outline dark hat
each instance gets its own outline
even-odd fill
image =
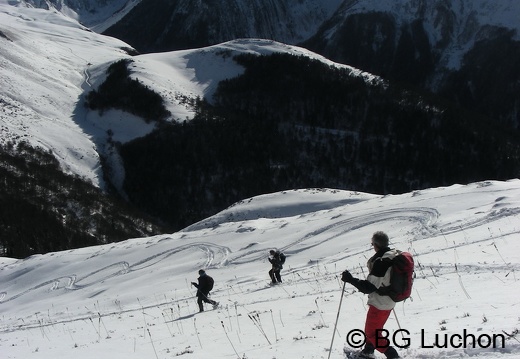
[[[200,275],[201,275],[205,274],[205,270],[201,269],[198,271],[199,276]]]
[[[274,250],[270,250],[270,254],[273,255],[276,253]]]
[[[372,239],[372,244],[377,246],[379,248],[384,248],[388,247],[389,243],[389,239],[386,233],[385,233],[381,231],[378,231],[374,233]]]

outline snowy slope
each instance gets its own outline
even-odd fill
[[[147,124],[143,120],[119,111],[107,111],[102,117],[96,112],[87,111],[83,104],[83,95],[103,82],[108,66],[119,59],[130,58],[126,50],[130,46],[121,41],[95,33],[55,10],[45,10],[10,5],[19,3],[6,0],[0,0],[0,41],[2,50],[0,56],[0,117],[2,128],[0,141],[25,140],[51,151],[60,161],[66,171],[78,174],[99,186],[103,186],[99,155],[106,152],[107,131],[111,129],[115,141],[123,142],[145,135],[153,130],[153,124]],[[194,112],[184,101],[184,97],[194,98],[198,96],[210,98],[220,80],[236,76],[243,71],[229,56],[239,53],[252,53],[263,54],[282,52],[318,58],[330,64],[331,62],[307,50],[267,40],[248,39],[235,41],[201,49],[135,56],[131,75],[140,80],[162,96],[174,120],[192,119]],[[352,69],[373,82],[374,77]]]
[[[0,119],[2,126],[1,141],[17,140],[25,140],[52,151],[61,162],[66,170],[83,176],[99,184],[101,175],[95,141],[88,137],[78,121],[83,114],[73,112],[82,110],[76,107],[84,91],[89,87],[89,66],[128,56],[121,48],[129,46],[121,41],[97,35],[70,19],[55,11],[26,8],[19,8],[8,5],[9,1],[4,0],[0,2],[0,40],[2,50],[0,54]]]
[[[208,99],[210,102],[219,82],[228,78],[235,77],[243,73],[244,68],[235,63],[232,57],[241,54],[267,55],[278,52],[318,59],[328,65],[351,69],[352,73],[363,77],[368,82],[378,81],[377,77],[348,66],[335,63],[306,49],[281,43],[275,41],[262,39],[238,39],[224,43],[199,49],[140,55],[134,58],[134,64],[132,68],[133,76],[152,88],[165,99],[168,110],[173,113],[173,118],[181,120],[190,119],[194,116],[193,110],[177,100],[175,95],[182,94],[194,98],[198,96]]]
[[[342,287],[338,275],[347,268],[360,278],[366,275],[365,262],[373,253],[369,240],[373,232],[383,229],[390,235],[392,246],[409,251],[415,255],[417,277],[414,284],[413,299],[397,306],[386,327],[398,346],[411,345],[398,351],[406,358],[520,358],[519,336],[506,340],[506,333],[513,334],[519,330],[520,276],[520,179],[506,182],[492,181],[425,190],[396,196],[383,196],[327,189],[294,190],[251,198],[178,233],[94,247],[35,256],[23,260],[0,263],[0,350],[3,358],[175,358],[328,358]],[[343,358],[342,351],[349,333],[363,326],[367,299],[347,284],[330,358]],[[196,280],[198,268],[205,268],[217,281],[211,297],[221,303],[221,308],[198,314],[190,282]],[[268,249],[281,248],[288,256],[283,274],[284,285],[268,287]],[[459,349],[460,335],[474,335],[480,342]],[[443,344],[446,338],[454,340],[443,348],[434,347],[434,343]],[[485,341],[495,338],[494,348]],[[401,336],[395,314],[403,331]]]
[[[77,21],[95,31],[100,33],[118,21],[131,10],[135,6],[142,0],[10,0],[11,5],[39,8],[48,10],[55,9],[61,13]]]

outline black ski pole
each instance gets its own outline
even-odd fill
[[[334,339],[335,334],[337,326],[337,324],[339,319],[340,311],[342,303],[346,282],[344,282],[341,293],[341,298],[340,300],[335,323],[330,347],[328,357],[328,359],[330,359],[330,357],[332,350]]]

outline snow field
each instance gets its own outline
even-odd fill
[[[383,230],[387,232],[394,247],[412,252],[416,261],[416,277],[412,299],[397,305],[386,326],[394,345],[410,347],[398,349],[402,356],[416,358],[519,358],[520,348],[516,334],[519,326],[519,263],[518,242],[520,203],[520,180],[487,182],[426,190],[395,196],[378,196],[353,192],[322,189],[295,190],[256,197],[241,202],[216,215],[177,233],[31,257],[20,261],[6,261],[0,268],[0,350],[8,358],[95,357],[106,358],[178,357],[201,358],[327,358],[338,310],[343,283],[339,280],[341,271],[348,269],[357,277],[367,276],[365,262],[372,254],[370,239],[373,232]],[[352,331],[363,329],[367,298],[347,283],[338,322],[331,358],[343,358],[343,347]],[[198,268],[204,268],[217,281],[211,298],[222,303],[219,309],[198,313],[194,289],[189,283],[196,280]],[[267,254],[270,248],[279,248],[289,256],[282,272],[283,285],[269,287]],[[462,341],[463,335],[476,337],[477,343]],[[492,345],[485,342],[487,338],[496,339]]]

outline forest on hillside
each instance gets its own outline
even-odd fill
[[[275,54],[268,56],[242,55],[234,59],[247,69],[243,75],[220,83],[212,104],[199,99],[196,103],[196,116],[193,121],[181,123],[164,123],[155,131],[147,136],[122,145],[120,151],[126,171],[124,190],[135,206],[179,229],[220,211],[239,200],[260,194],[295,188],[326,187],[384,194],[405,192],[425,188],[490,179],[507,179],[517,177],[520,172],[520,148],[517,136],[496,125],[488,118],[470,112],[427,93],[421,93],[387,83],[367,81],[349,70],[328,66],[316,60],[284,54]]]
[[[16,258],[24,258],[30,255],[115,242],[132,238],[161,233],[164,229],[157,221],[139,211],[131,205],[114,196],[106,193],[79,177],[65,174],[56,159],[51,153],[40,148],[34,148],[24,141],[17,144],[7,143],[0,146],[0,196],[1,202],[8,205],[0,206],[0,255]]]

